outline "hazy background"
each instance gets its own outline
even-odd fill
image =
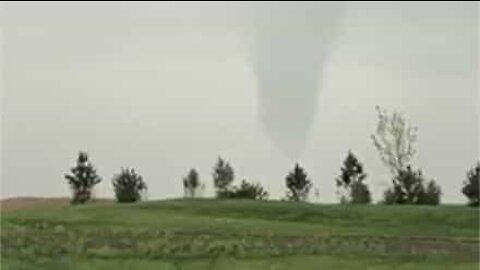
[[[6,2],[1,8],[2,126],[2,197],[23,196],[70,196],[70,191],[63,176],[73,164],[79,150],[87,150],[104,180],[97,188],[97,196],[112,196],[111,179],[121,166],[132,166],[141,173],[149,186],[150,198],[176,197],[184,194],[180,179],[194,166],[211,194],[211,168],[219,154],[233,164],[237,183],[243,178],[261,182],[275,199],[285,195],[284,177],[298,160],[307,170],[323,202],[336,202],[334,179],[349,148],[353,151],[365,165],[369,184],[377,201],[390,180],[388,170],[382,165],[369,137],[376,125],[375,105],[403,111],[419,129],[418,153],[414,164],[423,169],[426,176],[436,179],[443,189],[443,202],[465,202],[460,190],[467,169],[473,167],[479,158],[478,77],[478,2],[355,3],[180,3],[168,2],[22,3]]]

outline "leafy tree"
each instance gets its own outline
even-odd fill
[[[227,191],[225,197],[230,198],[240,199],[244,199],[263,200],[268,198],[268,192],[258,183],[250,183],[243,179],[239,187],[234,186],[233,188]]]
[[[91,199],[91,194],[93,189],[95,185],[101,182],[101,178],[97,174],[95,167],[89,162],[88,158],[88,154],[85,152],[80,152],[77,159],[75,167],[71,168],[70,173],[65,175],[65,176],[73,192],[73,196],[71,202],[73,204],[82,204],[86,202]]]
[[[191,169],[186,177],[183,178],[183,183],[186,197],[194,198],[197,195],[196,192],[200,187],[200,183],[199,176],[196,170],[195,169]]]
[[[421,170],[414,171],[411,166],[407,166],[406,169],[399,171],[397,176],[393,179],[393,187],[387,190],[384,194],[384,202],[387,204],[427,204],[436,205],[440,203],[441,190],[439,186],[432,180],[425,185],[425,181],[423,176]]]
[[[288,189],[287,195],[287,199],[291,201],[302,201],[306,200],[309,194],[310,189],[312,186],[311,182],[308,178],[305,170],[296,163],[293,170],[287,175],[286,180],[286,185]]]
[[[468,198],[470,206],[474,206],[478,207],[480,204],[479,184],[480,178],[480,162],[478,163],[477,163],[476,167],[467,172],[467,178],[462,189],[462,193]]]
[[[135,202],[141,200],[142,192],[145,192],[147,190],[147,186],[142,177],[133,170],[135,169],[122,168],[120,173],[113,178],[112,182],[114,189],[115,194],[118,202],[122,203],[126,203]]]
[[[223,158],[219,157],[213,169],[213,174],[212,174],[214,182],[214,186],[217,192],[217,197],[221,198],[225,196],[226,192],[233,181],[234,179],[234,171],[230,164],[222,159]]]
[[[409,165],[415,154],[414,144],[415,144],[417,137],[417,128],[410,124],[401,113],[395,111],[393,114],[389,114],[386,110],[377,107],[378,115],[378,121],[376,133],[371,135],[375,148],[377,149],[384,164],[389,167],[393,175],[397,175],[400,171],[404,171],[407,165]]]
[[[343,167],[341,169],[341,174],[336,180],[337,187],[349,195],[341,195],[341,202],[362,204],[363,203],[369,203],[371,200],[370,191],[369,193],[368,187],[363,181],[367,176],[363,170],[363,166],[354,155],[350,150],[347,156],[343,163]]]
[[[375,147],[378,151],[383,162],[390,170],[393,176],[392,183],[393,187],[384,192],[384,202],[388,204],[440,204],[441,188],[432,180],[425,185],[423,176],[421,170],[414,171],[410,165],[416,152],[414,146],[417,139],[417,128],[411,125],[401,113],[395,111],[391,114],[384,110],[377,107],[378,115],[378,121],[376,134],[371,135]]]

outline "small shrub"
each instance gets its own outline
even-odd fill
[[[425,181],[423,176],[421,170],[415,171],[409,166],[404,170],[400,170],[393,180],[393,187],[387,190],[384,194],[384,204],[423,204],[438,205],[440,202],[441,190],[439,186],[432,180],[427,183],[427,185],[424,184]]]
[[[358,182],[353,182],[350,186],[350,193],[351,199],[348,201],[353,204],[367,204],[371,202],[371,195],[367,185],[360,181],[356,181]]]
[[[424,193],[420,198],[419,204],[436,205],[440,204],[441,191],[440,186],[436,185],[434,181],[429,181],[427,185]]]
[[[222,190],[220,196],[221,198],[240,199],[244,199],[263,200],[268,198],[268,192],[258,183],[250,183],[243,179],[239,187],[234,186],[229,189]]]
[[[241,198],[259,200],[267,199],[268,197],[268,192],[258,183],[250,183],[245,180],[242,180],[240,187],[236,190],[236,198]]]
[[[115,194],[118,202],[123,203],[135,202],[141,200],[142,194],[144,192],[147,190],[147,186],[140,175],[138,174],[132,169],[124,168],[126,169],[121,168],[121,173],[115,176],[112,182],[113,184]]]

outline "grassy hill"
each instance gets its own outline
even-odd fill
[[[122,205],[103,202],[81,206],[38,207],[2,213],[2,269],[240,269],[478,269],[479,233],[479,213],[477,209],[460,206],[366,206],[324,205],[267,201],[219,200],[200,199],[196,200],[171,200]]]

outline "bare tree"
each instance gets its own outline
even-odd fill
[[[371,135],[372,140],[375,147],[378,151],[383,163],[388,166],[393,175],[397,175],[409,165],[416,152],[414,146],[417,139],[417,128],[411,125],[401,113],[396,111],[390,114],[387,110],[377,107],[378,115],[378,121],[376,133]]]

